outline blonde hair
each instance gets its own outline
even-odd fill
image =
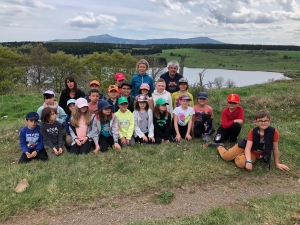
[[[160,82],[164,83],[166,86],[166,83],[164,79],[163,78],[159,78],[156,82],[156,84]]]
[[[76,107],[72,110],[71,117],[71,125],[77,128],[79,127],[79,123],[80,117],[83,113],[84,114],[85,124],[88,126],[91,122],[91,115],[89,109],[86,110],[86,112],[82,113],[78,107],[79,106],[74,106]]]
[[[138,61],[136,65],[136,69],[138,70],[140,64],[145,64],[146,66],[147,71],[149,68],[149,63],[144,59],[142,59]]]

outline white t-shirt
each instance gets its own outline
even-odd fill
[[[192,120],[192,117],[195,113],[194,109],[191,107],[189,107],[185,110],[183,110],[181,106],[174,108],[173,114],[177,115],[178,117],[178,125],[182,126],[186,126],[188,123],[191,118]]]

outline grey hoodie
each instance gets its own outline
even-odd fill
[[[157,90],[154,90],[153,94],[152,92],[152,97],[154,102],[154,106],[156,105],[156,101],[160,98],[161,98],[165,99],[168,103],[170,105],[167,105],[167,109],[168,111],[171,115],[172,117],[173,113],[172,98],[170,93],[169,92],[165,90],[161,93],[157,92]]]

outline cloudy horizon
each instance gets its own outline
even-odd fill
[[[210,2],[202,0],[130,0],[126,1],[108,0],[87,0],[83,2],[66,0],[65,1],[51,0],[1,0],[0,5],[0,42],[25,41],[47,41],[57,39],[79,39],[98,35],[107,34],[115,37],[138,40],[168,38],[178,38],[182,39],[198,37],[207,37],[225,43],[242,44],[300,45],[300,0],[267,0],[263,1],[253,0],[214,0]]]

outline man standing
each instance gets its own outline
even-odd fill
[[[173,60],[169,62],[167,66],[168,70],[167,72],[162,74],[160,77],[161,78],[165,80],[166,84],[166,91],[170,92],[171,94],[177,91],[179,91],[179,79],[183,77],[183,76],[178,73],[177,73],[179,65],[179,64],[177,61]]]

